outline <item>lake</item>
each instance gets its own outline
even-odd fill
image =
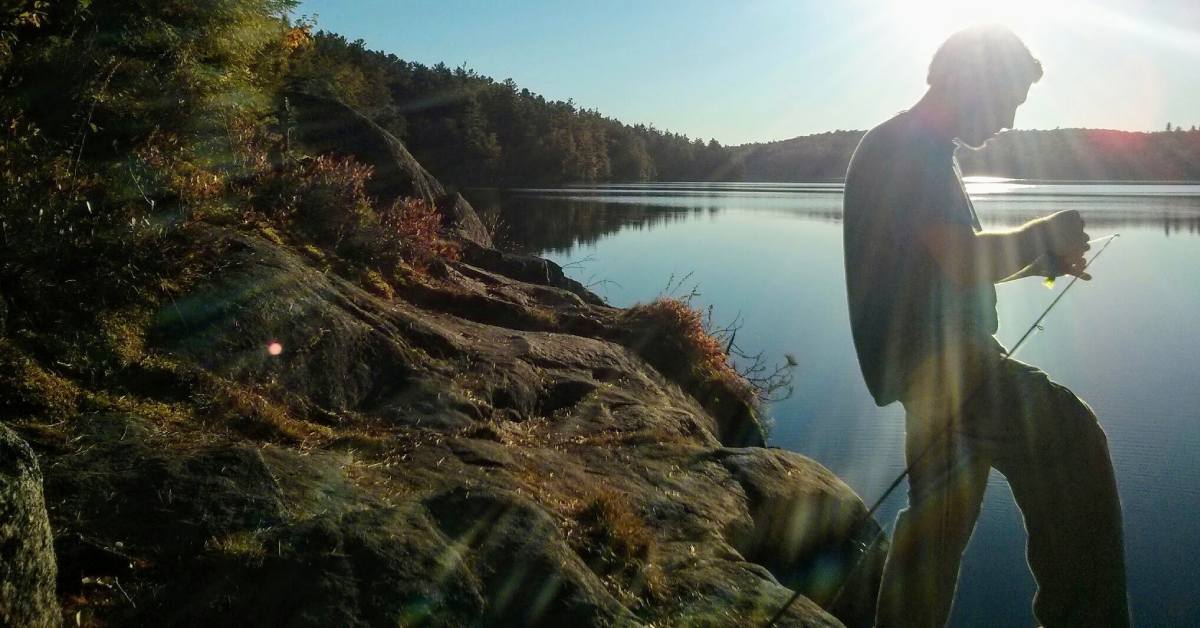
[[[773,361],[795,356],[794,395],[770,407],[774,422],[769,443],[813,457],[847,480],[869,504],[903,468],[903,409],[898,405],[876,408],[861,379],[850,336],[843,274],[840,184],[687,184],[606,185],[471,193],[477,208],[498,213],[509,246],[543,254],[618,307],[652,300],[672,284],[676,295],[697,289],[696,305],[713,307],[717,323],[742,322],[736,341],[750,353],[762,351]],[[1200,348],[1200,185],[1043,183],[971,177],[967,185],[986,228],[1004,228],[1059,209],[1080,209],[1094,238],[1119,231],[1121,236],[1090,269],[1095,280],[1074,286],[1016,357],[1039,366],[1094,407],[1109,437],[1124,507],[1130,588],[1136,626],[1200,626],[1200,469]],[[982,514],[964,560],[952,626],[1034,626],[1030,601],[1035,587],[1024,560],[1024,527],[1004,478],[993,472]],[[1068,281],[1061,279],[1051,291],[1034,278],[999,285],[1000,340],[1010,347]],[[907,498],[901,489],[882,507],[880,521],[889,527]]]

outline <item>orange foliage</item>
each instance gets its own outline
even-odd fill
[[[426,273],[434,259],[458,260],[460,251],[457,244],[442,237],[442,218],[436,207],[422,199],[408,198],[396,202],[379,212],[382,244],[385,250],[396,252],[417,271]]]
[[[626,316],[633,319],[639,319],[656,327],[672,337],[686,354],[680,359],[689,359],[699,364],[707,374],[716,375],[730,374],[736,376],[728,362],[728,356],[718,340],[707,332],[704,321],[703,315],[684,301],[676,298],[659,298],[649,304],[637,305],[627,311]]]
[[[311,28],[310,24],[303,24],[289,29],[284,33],[283,45],[286,50],[290,52],[309,45],[312,41]]]

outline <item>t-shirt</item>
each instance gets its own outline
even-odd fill
[[[908,112],[902,112],[868,132],[854,151],[846,177],[843,208],[845,264],[850,321],[861,371],[877,404],[882,406],[903,398],[910,374],[918,364],[945,348],[949,340],[987,340],[997,329],[995,286],[987,282],[972,286],[958,286],[943,273],[917,236],[927,225],[955,223],[981,230],[978,218],[962,183],[953,142],[935,136]]]

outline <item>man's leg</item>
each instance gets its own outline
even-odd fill
[[[1007,477],[1028,530],[1027,558],[1038,585],[1033,612],[1046,628],[1129,626],[1129,614],[1126,591],[1121,510],[1105,435],[1091,409],[1067,389],[1051,381],[1041,370],[1009,359],[998,366],[997,386],[989,386],[985,400],[996,419],[969,425],[980,428],[972,442],[995,442],[989,453],[995,467]]]
[[[934,421],[915,416],[911,410],[907,421],[906,456],[908,463],[918,460],[909,477],[909,506],[899,514],[881,581],[876,618],[876,628],[941,628],[947,621],[953,601],[960,561],[976,521],[986,486],[989,464],[962,445],[943,420]]]

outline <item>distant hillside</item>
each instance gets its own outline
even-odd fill
[[[845,174],[850,157],[865,131],[843,131],[839,130],[773,142],[749,144],[734,148],[742,165],[744,181],[809,181],[827,179],[841,179]]]
[[[990,175],[1017,178],[1071,180],[1200,180],[1200,131],[1179,131],[1147,133],[1092,129],[1058,129],[1046,131],[1015,131],[1002,134],[980,151],[959,151],[959,159],[966,174]]]
[[[288,81],[297,86],[343,100],[406,143],[417,159],[453,186],[513,186],[598,182],[740,180],[731,151],[714,140],[707,141],[645,125],[629,125],[567,101],[549,100],[509,80],[498,81],[463,67],[451,68],[441,63],[430,66],[404,60],[386,52],[369,50],[361,40],[351,41],[336,33],[320,32],[291,60]]]
[[[1020,130],[1003,133],[978,151],[960,150],[958,156],[965,174],[1037,179],[1074,180],[1200,180],[1200,131],[1133,132],[1092,129],[1056,129],[1052,130]],[[851,155],[865,131],[835,131],[774,142],[736,146],[745,181],[806,181],[843,178]]]

